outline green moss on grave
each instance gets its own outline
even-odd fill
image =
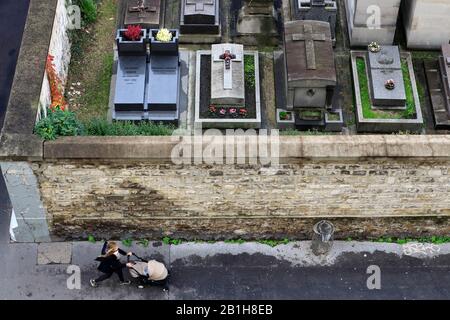
[[[363,116],[366,119],[415,119],[416,115],[416,108],[413,89],[407,61],[406,59],[402,59],[401,64],[404,80],[406,96],[406,103],[407,107],[406,110],[394,110],[390,111],[373,109],[372,107],[369,89],[369,82],[366,71],[366,62],[364,58],[360,57],[356,59],[358,78],[359,82]]]

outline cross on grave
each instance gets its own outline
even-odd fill
[[[304,25],[304,34],[292,34],[292,41],[305,41],[306,60],[307,64],[307,69],[313,70],[317,69],[316,62],[316,57],[315,50],[314,41],[326,41],[325,34],[321,34],[313,33],[313,29],[311,25]]]
[[[223,61],[224,65],[223,81],[223,88],[226,89],[233,89],[232,83],[233,78],[232,69],[232,62],[238,62],[242,61],[242,57],[239,55],[233,54],[229,49],[225,49],[223,54],[214,57],[214,61]]]
[[[154,6],[149,7],[151,6],[146,5],[146,0],[137,0],[137,2],[136,6],[133,6],[129,7],[129,12],[132,13],[139,13],[139,16],[145,15],[146,12],[156,12],[157,8]]]
[[[195,11],[204,11],[204,8],[205,4],[209,5],[213,5],[213,0],[186,0],[186,4],[189,5],[195,5]]]
[[[236,55],[232,54],[231,54],[229,50],[226,50],[219,58],[223,60],[224,60],[225,64],[225,69],[230,69],[231,65],[231,60],[236,59]]]

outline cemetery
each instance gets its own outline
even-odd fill
[[[92,40],[82,48],[75,42],[67,82],[65,96],[70,108],[84,123],[100,118],[110,122],[154,123],[189,130],[201,128],[231,129],[236,128],[279,129],[288,134],[323,134],[406,133],[423,134],[446,133],[450,128],[449,38],[445,15],[450,5],[437,5],[435,1],[333,0],[175,0],[106,0],[100,6],[100,21],[85,29],[92,34]],[[443,32],[438,31],[435,23],[426,23],[436,29],[428,30],[429,37],[414,26],[431,18],[422,12],[427,5],[431,8],[428,14],[441,23]],[[101,57],[101,61],[95,61],[95,53]]]

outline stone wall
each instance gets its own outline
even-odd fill
[[[63,83],[66,83],[71,56],[71,45],[68,32],[70,24],[67,8],[72,4],[71,0],[58,0],[56,10],[49,49],[48,54],[54,56],[54,60],[55,68]],[[39,104],[42,112],[45,112],[46,108],[51,104],[50,88],[47,74],[45,73],[43,81]]]
[[[153,161],[138,161],[64,160],[37,162],[31,166],[38,177],[43,202],[47,210],[51,233],[65,238],[84,237],[88,235],[124,237],[128,236],[158,238],[164,235],[191,239],[230,238],[310,238],[312,225],[319,219],[327,218],[337,225],[337,238],[347,237],[410,236],[449,234],[450,196],[450,160],[376,158],[367,160],[326,161],[301,159],[284,164],[277,168],[249,165],[226,165],[222,166],[157,164]]]

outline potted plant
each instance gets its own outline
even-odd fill
[[[292,120],[292,113],[290,112],[284,111],[280,111],[279,114],[279,119],[283,121],[287,121]]]
[[[151,29],[149,34],[150,40],[150,49],[151,53],[159,53],[157,52],[166,53],[178,54],[178,30],[174,29],[169,29],[163,28],[161,29]]]
[[[227,112],[227,110],[223,107],[221,107],[218,112],[218,115],[221,117],[225,117]]]
[[[116,39],[119,55],[146,55],[147,51],[146,43],[147,33],[146,29],[142,29],[139,25],[131,25],[124,29],[118,29]]]

